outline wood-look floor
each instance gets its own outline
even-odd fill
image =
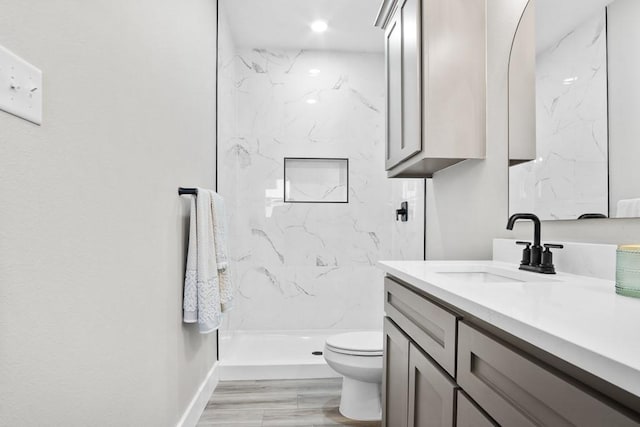
[[[381,422],[359,422],[345,418],[338,412],[342,379],[314,379],[312,380],[294,380],[234,381],[220,382],[200,419],[198,426],[218,426],[241,427],[272,426],[282,427],[287,426],[307,427],[316,426],[341,426],[379,427]]]

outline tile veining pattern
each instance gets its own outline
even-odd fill
[[[538,54],[536,60],[536,119],[537,159],[514,167],[510,167],[510,212],[534,212],[542,219],[575,219],[583,213],[599,213],[608,214],[608,188],[607,71],[605,14],[604,10],[586,21],[545,51]]]
[[[384,76],[383,55],[374,54],[320,51],[276,51],[261,49],[245,49],[221,59],[220,86],[233,87],[235,116],[222,125],[219,143],[219,189],[226,198],[233,213],[230,248],[235,265],[235,279],[239,285],[238,300],[225,325],[226,330],[358,329],[380,329],[383,309],[381,272],[374,266],[377,260],[390,258],[392,254],[392,237],[396,206],[392,205],[393,188],[384,171]],[[349,157],[349,204],[284,204],[283,157]],[[421,260],[423,245],[420,241],[414,256]],[[406,246],[404,256],[410,256],[411,248]]]
[[[379,427],[381,422],[359,422],[345,418],[339,412],[341,379],[304,380],[250,381],[240,381],[220,382],[199,421],[198,426],[234,426],[238,427],[275,426],[281,427],[288,426],[331,426],[342,425],[368,427]]]

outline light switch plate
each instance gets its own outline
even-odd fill
[[[4,111],[25,119],[36,124],[41,125],[42,121],[42,71],[35,67],[5,48],[0,45],[0,109]]]

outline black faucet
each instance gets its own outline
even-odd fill
[[[516,221],[521,220],[531,220],[534,224],[534,236],[533,245],[529,242],[518,241],[516,244],[527,246],[523,249],[522,260],[519,268],[523,270],[532,271],[547,274],[555,274],[555,269],[553,263],[553,257],[550,248],[563,248],[563,245],[551,244],[544,244],[544,250],[541,245],[541,223],[539,219],[535,214],[529,213],[515,213],[509,219],[506,228],[512,231]]]

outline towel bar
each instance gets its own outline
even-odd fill
[[[196,195],[199,193],[198,192],[197,188],[187,188],[179,187],[178,192],[179,195]]]

